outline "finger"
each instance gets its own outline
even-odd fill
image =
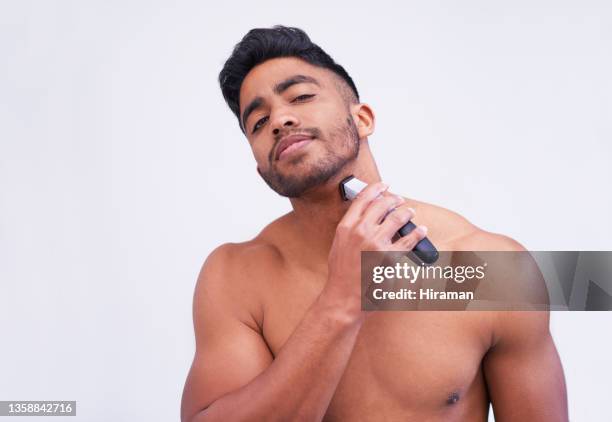
[[[369,204],[372,201],[388,189],[388,186],[382,182],[378,182],[369,185],[360,192],[353,200],[349,208],[343,218],[343,223],[353,224],[359,219],[360,219],[363,212]]]
[[[414,217],[415,213],[414,209],[405,204],[395,207],[386,217],[378,229],[378,235],[386,239],[391,239],[395,233],[399,230]]]
[[[426,226],[420,225],[409,234],[397,240],[392,246],[391,250],[400,251],[412,251],[419,241],[426,237],[428,230]]]
[[[386,215],[405,201],[403,198],[395,195],[383,195],[375,200],[371,201],[363,212],[362,219],[363,223],[371,225],[379,225],[385,219]]]

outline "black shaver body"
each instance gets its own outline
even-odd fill
[[[437,261],[439,254],[436,248],[426,236],[418,242],[412,251],[415,256],[425,264],[432,264]],[[368,185],[352,176],[350,176],[340,181],[340,193],[344,201],[346,201],[354,199],[356,195]],[[397,234],[402,237],[407,235],[413,231],[416,227],[415,224],[410,221],[398,230]]]

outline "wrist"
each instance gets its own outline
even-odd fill
[[[362,325],[365,314],[361,309],[361,297],[340,292],[336,289],[327,285],[323,290],[317,299],[317,304],[321,312],[342,323],[349,325]]]

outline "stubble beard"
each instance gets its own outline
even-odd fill
[[[259,170],[259,173],[268,186],[280,195],[289,198],[299,198],[312,189],[323,184],[336,175],[348,164],[356,160],[359,153],[359,137],[358,130],[352,118],[348,116],[345,122],[330,133],[329,140],[325,145],[327,154],[313,164],[306,174],[296,175],[282,173],[276,168],[274,157],[269,156],[269,168],[265,171]],[[299,165],[305,158],[302,154],[287,163],[293,165]],[[335,142],[339,139],[343,139],[342,147],[340,153],[333,150]],[[324,142],[318,138],[315,142]]]

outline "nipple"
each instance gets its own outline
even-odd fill
[[[451,405],[454,404],[459,401],[460,397],[458,393],[459,392],[453,392],[448,396],[447,403],[447,404]]]

